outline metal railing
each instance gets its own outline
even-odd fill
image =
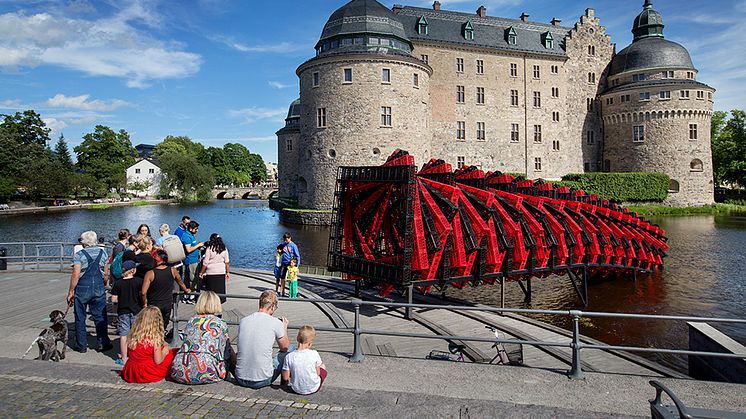
[[[315,328],[319,331],[341,333],[352,333],[354,337],[353,350],[349,362],[361,362],[365,359],[362,350],[361,338],[362,334],[428,339],[513,344],[570,348],[572,352],[572,361],[568,376],[572,379],[584,379],[582,367],[582,351],[588,349],[597,350],[654,353],[746,359],[746,353],[735,354],[686,350],[597,344],[581,342],[580,319],[596,317],[636,319],[647,319],[667,321],[685,321],[746,324],[746,319],[653,315],[599,312],[586,312],[578,310],[559,311],[555,310],[514,309],[449,305],[442,305],[364,301],[359,299],[341,300],[310,298],[298,299],[278,298],[281,301],[352,306],[354,313],[354,326],[345,328],[320,326]],[[506,313],[556,315],[570,317],[573,323],[572,336],[570,342],[536,341],[517,339],[501,339],[470,336],[420,334],[385,330],[364,329],[361,323],[360,307],[375,306],[389,308],[443,309],[458,312],[472,312],[477,311],[501,314]],[[175,330],[178,330],[179,323],[190,320],[178,317],[178,307],[180,298],[177,297],[172,316]],[[219,294],[228,298],[235,299],[258,300],[259,297],[231,294]],[[226,322],[230,325],[239,325],[235,322]],[[290,329],[298,329],[298,326],[289,326]]]
[[[65,265],[69,265],[73,258],[72,251],[75,244],[71,243],[57,242],[8,242],[4,243],[0,243],[0,261],[15,265],[20,265],[20,270],[27,270],[27,268],[41,269],[42,265],[46,268],[52,269],[56,268],[60,271],[64,270]]]

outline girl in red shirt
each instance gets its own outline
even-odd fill
[[[128,335],[128,359],[121,373],[122,378],[126,381],[132,383],[149,383],[163,380],[169,373],[174,354],[178,348],[170,349],[164,338],[164,329],[162,316],[160,310],[156,307],[149,306],[140,311]]]

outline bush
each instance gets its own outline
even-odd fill
[[[576,189],[581,189],[590,194],[595,194],[604,199],[621,202],[661,202],[667,197],[669,184],[669,177],[661,173],[587,173],[583,174],[570,174],[563,176],[562,181],[555,184]]]

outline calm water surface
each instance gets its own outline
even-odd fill
[[[746,318],[746,215],[664,218],[653,220],[665,229],[671,246],[664,271],[649,275],[640,275],[636,283],[629,279],[599,281],[589,285],[589,311]],[[290,232],[300,247],[303,264],[325,266],[329,229],[321,227],[286,225],[280,222],[276,213],[261,201],[218,201],[208,205],[194,206],[163,205],[111,208],[107,210],[79,210],[59,213],[0,217],[0,242],[27,241],[74,241],[82,231],[93,229],[109,241],[115,237],[118,229],[124,227],[134,231],[140,223],[147,223],[154,232],[162,222],[168,223],[174,229],[184,214],[200,223],[198,240],[206,240],[213,231],[221,234],[231,253],[232,263],[236,266],[271,270],[274,260],[273,252],[284,232]],[[680,323],[607,319],[591,319],[582,323],[581,332],[611,344],[681,348],[687,343],[686,324]],[[582,307],[567,277],[550,277],[533,281],[533,298],[531,303],[525,303],[517,284],[508,284],[506,301],[509,307],[568,310]],[[460,290],[448,290],[447,296],[499,306],[499,287],[485,286]],[[742,343],[746,343],[746,327],[715,323],[716,327]],[[685,359],[668,356],[656,359],[685,371]],[[546,317],[542,320],[566,327],[563,319]]]

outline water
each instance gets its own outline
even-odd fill
[[[632,313],[744,318],[746,306],[746,215],[673,217],[653,220],[666,230],[670,247],[663,272],[639,276],[636,283],[630,279],[598,281],[589,286],[589,311],[627,312]],[[166,222],[174,229],[184,214],[200,223],[198,240],[206,240],[213,231],[219,233],[226,243],[234,266],[271,270],[274,262],[274,250],[284,232],[290,232],[299,245],[303,264],[325,266],[329,231],[326,227],[286,225],[280,222],[277,213],[269,209],[264,201],[229,201],[197,206],[163,205],[112,208],[105,210],[81,210],[49,214],[0,217],[0,242],[25,241],[58,241],[73,242],[83,230],[93,229],[110,241],[123,226],[134,232],[140,223],[147,223],[155,233],[160,224]],[[580,332],[611,344],[676,348],[685,348],[687,340],[686,323],[619,319],[591,319],[583,321]],[[530,304],[525,303],[517,284],[509,283],[507,287],[507,307],[565,310],[583,308],[566,276],[533,280],[533,298]],[[499,286],[483,286],[461,290],[448,290],[447,296],[499,306]],[[746,344],[746,327],[719,323],[714,326],[740,342]],[[686,371],[685,357],[655,355],[653,359],[681,370]],[[564,318],[541,317],[546,321],[565,327],[569,326]]]

